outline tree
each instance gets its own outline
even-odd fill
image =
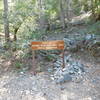
[[[70,20],[71,16],[71,11],[72,7],[71,9],[72,0],[65,0],[65,4],[64,7],[66,7],[65,12],[66,10],[65,14],[67,18],[67,20]]]
[[[8,0],[3,0],[4,4],[4,26],[5,38],[6,43],[8,43],[10,39],[9,32],[9,26],[8,13]]]
[[[22,25],[26,23],[24,22],[30,17],[36,16],[35,15],[35,14],[33,10],[34,10],[35,2],[35,0],[17,0],[13,1],[14,5],[11,6],[10,19],[9,18],[10,22],[11,27],[9,27],[13,29],[11,30],[13,34],[13,39],[15,43],[17,40],[17,34]]]
[[[47,18],[47,14],[46,10],[47,12],[46,5],[46,0],[38,0],[38,7],[39,15],[38,13],[39,20],[39,24],[40,30],[46,31],[49,26],[49,23]]]
[[[38,4],[39,14],[39,20],[40,26],[40,30],[44,29],[44,24],[45,18],[44,20],[45,15],[44,2],[44,0],[38,0]]]
[[[64,12],[63,3],[65,1],[61,0],[60,0],[59,4],[60,2],[60,14],[62,26],[63,29],[65,29],[65,16]]]

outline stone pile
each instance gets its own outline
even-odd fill
[[[63,40],[64,40],[65,44],[65,49],[66,49],[72,52],[77,52],[78,50],[89,49],[94,50],[94,48],[96,45],[96,48],[100,47],[100,37],[96,35],[92,34],[90,34],[84,35],[86,34],[81,35],[75,34],[75,35],[70,37],[69,35],[66,35]],[[97,50],[98,49],[95,50],[96,52]]]
[[[51,75],[51,79],[55,81],[57,83],[61,83],[73,81],[76,82],[80,82],[82,80],[85,73],[84,65],[79,62],[72,59],[71,56],[72,55],[70,55],[66,57],[65,55],[65,68],[62,68],[62,61],[63,60],[59,59],[54,63],[54,66],[55,70],[53,75]]]
[[[75,36],[66,35],[63,39],[65,43],[65,49],[66,49],[72,52],[76,52],[80,49],[84,42],[84,35],[82,36],[81,34],[81,36],[77,34],[73,35]]]

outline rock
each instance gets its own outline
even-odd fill
[[[58,68],[61,66],[60,64],[56,63],[54,63],[54,66]]]
[[[96,57],[100,57],[100,39],[96,40],[92,41],[94,42],[89,43],[88,48],[88,50],[92,56]]]
[[[66,89],[65,88],[65,87],[61,85],[60,88],[62,90]]]
[[[27,95],[31,93],[30,92],[29,90],[25,90],[25,94]]]
[[[55,80],[53,75],[50,76],[51,80],[55,81],[53,80]]]
[[[85,72],[84,65],[78,62],[78,65],[82,72]]]
[[[63,40],[64,40],[65,44],[65,49],[66,49],[72,52],[77,52],[79,48],[79,44],[81,44],[80,39],[81,38],[74,38],[79,36],[77,36],[77,35],[73,37],[67,37],[65,36]]]
[[[94,39],[94,34],[87,34],[85,38],[85,40],[90,40]]]
[[[64,75],[55,82],[58,84],[62,84],[63,83],[72,81],[72,77],[68,74],[66,74]]]
[[[78,83],[82,81],[83,79],[83,77],[78,75],[75,76],[77,77],[72,77],[72,81],[76,83]]]
[[[24,72],[20,72],[20,74],[24,74]]]
[[[70,63],[72,61],[71,56],[71,55],[66,56],[64,57],[65,59],[65,63],[69,63],[68,62]]]
[[[83,20],[72,19],[72,21],[70,23],[73,25],[81,25],[85,24],[85,21]]]
[[[73,36],[66,35],[63,39],[65,43],[65,49],[70,51],[73,52],[78,52],[76,51],[90,48],[90,51],[92,49],[93,50],[95,46],[98,47],[100,47],[100,37],[96,35],[92,34],[90,34],[84,35],[86,34],[80,35],[76,34]]]
[[[59,77],[56,81],[57,85],[58,84],[64,83],[64,78],[63,77]]]
[[[72,69],[70,69],[69,72],[70,76],[71,75],[75,74],[74,70]]]
[[[50,73],[54,70],[52,68],[48,68],[48,72]]]
[[[65,74],[63,75],[64,79],[64,82],[68,82],[72,80],[72,78],[69,74]]]

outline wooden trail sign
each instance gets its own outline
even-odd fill
[[[62,58],[63,62],[62,67],[65,67],[64,58],[64,41],[62,40],[56,40],[54,41],[35,41],[31,42],[31,46],[32,50],[62,50]],[[35,57],[35,53],[33,52],[34,53],[33,56],[33,67],[34,75],[36,73],[35,70],[36,63],[35,59],[34,55]]]
[[[31,46],[33,50],[64,50],[64,41],[62,40],[58,40],[54,41],[35,41],[31,43]]]

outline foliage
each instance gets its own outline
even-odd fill
[[[15,63],[15,67],[19,69],[24,65],[20,62],[18,61],[17,61]]]
[[[24,21],[28,19],[27,18],[30,16],[33,16],[34,15],[33,10],[34,5],[32,5],[32,1],[30,0],[24,1],[26,0],[17,0],[19,1],[15,1],[15,5],[16,4],[13,8],[14,9],[11,9],[9,17],[10,19],[9,18],[11,25],[12,26],[14,27],[12,28],[20,28]]]
[[[0,0],[0,32],[2,32],[3,28],[3,19],[2,21],[3,15],[3,5],[1,4],[3,4],[2,0]]]
[[[100,35],[100,21],[97,22],[93,24],[88,26],[87,31],[87,33],[92,34],[96,34]]]

